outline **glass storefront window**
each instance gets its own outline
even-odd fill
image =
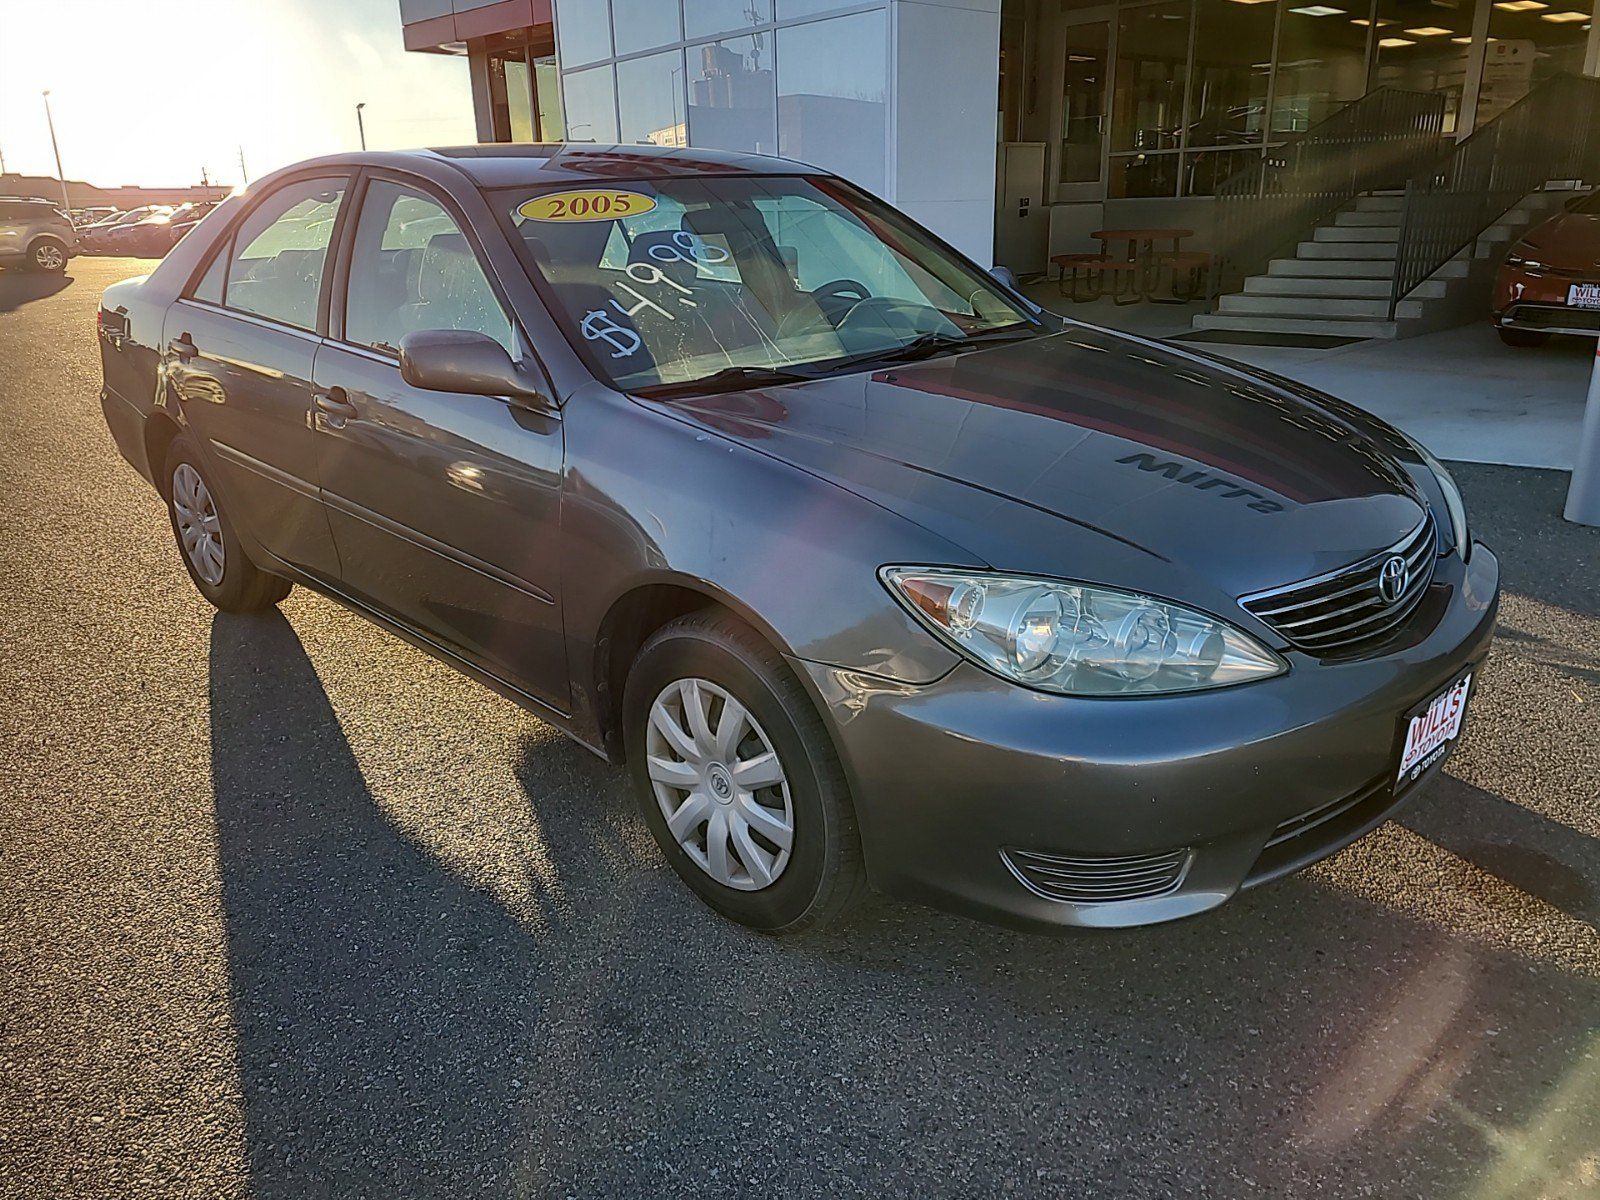
[[[678,42],[681,38],[678,0],[612,0],[615,48],[618,55],[656,48]]]
[[[618,132],[614,72],[612,67],[605,66],[566,74],[563,81],[568,138],[573,141],[612,144],[618,141]]]
[[[733,32],[756,25],[768,23],[772,20],[772,0],[683,0],[683,20],[686,39],[692,39],[712,35]]]
[[[1360,4],[1296,6],[1305,11],[1286,7],[1280,16],[1271,131],[1274,139],[1303,132],[1367,91],[1367,52],[1372,0],[1361,0]],[[1345,10],[1321,13],[1321,8]]]
[[[1105,128],[1109,27],[1108,22],[1095,21],[1066,27],[1062,114],[1062,138],[1059,177],[1061,183],[1092,183],[1100,179]]]
[[[1273,3],[1241,4],[1234,0],[1200,0],[1190,83],[1187,147],[1259,145],[1264,139],[1275,20]]]
[[[1115,155],[1111,157],[1107,194],[1108,198],[1131,198],[1168,197],[1176,195],[1181,155],[1175,152],[1147,154]]]
[[[1542,7],[1520,7],[1510,12],[1497,3],[1491,12],[1477,115],[1478,125],[1494,118],[1547,78],[1562,72],[1581,73],[1592,12],[1592,0],[1551,0]]]
[[[526,48],[519,45],[490,51],[487,58],[490,111],[495,141],[530,142],[537,140],[532,103],[531,80]]]
[[[1185,0],[1170,0],[1161,3],[1125,9],[1118,14],[1118,35],[1113,88],[1112,151],[1152,151],[1178,148],[1181,140],[1192,6]]]
[[[887,35],[885,14],[880,10],[780,29],[777,33],[779,153],[832,170],[876,193],[883,187],[886,151]]]
[[[686,105],[684,94],[684,61],[682,51],[673,51],[618,63],[616,68],[619,106],[619,141],[624,144],[648,144],[678,148],[687,144]]]
[[[559,57],[564,68],[611,58],[613,54],[610,7],[607,0],[585,0],[585,2],[560,4],[556,16],[556,29],[559,42]]]
[[[691,143],[696,146],[771,154],[777,152],[776,81],[771,62],[771,34],[758,34],[688,48],[688,117]]]
[[[1447,9],[1432,4],[1430,0],[1378,0],[1374,66],[1369,83],[1371,87],[1387,86],[1405,90],[1442,93],[1446,98],[1444,132],[1453,132],[1456,126],[1468,62],[1469,45],[1453,43],[1452,38],[1471,36],[1472,8]]]

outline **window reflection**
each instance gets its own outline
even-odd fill
[[[683,17],[685,36],[690,39],[716,34],[732,32],[772,21],[772,0],[683,0]]]
[[[678,0],[612,0],[616,54],[621,55],[671,44],[681,40]]]
[[[559,6],[556,23],[561,63],[566,67],[611,58],[613,53],[610,7],[606,0],[590,0],[585,3],[569,3]]]
[[[687,52],[689,77],[688,92],[690,137],[696,146],[771,154],[777,151],[776,82],[771,63],[771,35],[759,34],[691,47]]]
[[[782,29],[777,32],[779,152],[836,172],[872,191],[881,190],[884,181],[887,54],[885,14],[881,10]]]
[[[686,106],[683,90],[684,77],[683,56],[679,50],[664,53],[618,63],[616,68],[619,106],[619,141],[626,144],[648,144],[672,147],[687,145]]]
[[[1477,119],[1479,125],[1494,118],[1543,81],[1561,72],[1581,73],[1593,4],[1588,0],[1551,0],[1541,9],[1523,7],[1511,12],[1497,5],[1491,11]]]
[[[618,133],[613,68],[606,66],[565,74],[564,79],[565,110],[567,115],[567,136],[571,141],[610,144],[618,141]]]
[[[1377,22],[1374,70],[1369,84],[1413,91],[1436,92],[1445,95],[1444,132],[1455,131],[1468,61],[1468,46],[1452,42],[1453,37],[1470,37],[1472,17],[1471,8],[1448,9],[1433,5],[1429,0],[1378,0],[1376,15]]]

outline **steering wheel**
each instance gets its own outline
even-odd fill
[[[856,305],[871,298],[870,289],[864,284],[851,278],[839,278],[831,281],[809,292],[816,307],[802,305],[793,310],[780,321],[777,331],[779,337],[795,336],[805,332],[837,328]],[[826,325],[816,320],[819,314]]]

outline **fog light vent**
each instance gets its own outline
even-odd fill
[[[1046,852],[1002,849],[1002,860],[1023,885],[1046,899],[1077,904],[1114,902],[1148,898],[1171,893],[1181,884],[1191,856],[1188,848],[1143,855],[1108,857],[1073,856]]]

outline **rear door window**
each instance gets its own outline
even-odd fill
[[[269,196],[250,213],[234,235],[223,287],[223,303],[229,308],[311,331],[316,327],[318,301],[326,269],[333,230],[346,191],[345,179],[312,179],[289,184]]]

